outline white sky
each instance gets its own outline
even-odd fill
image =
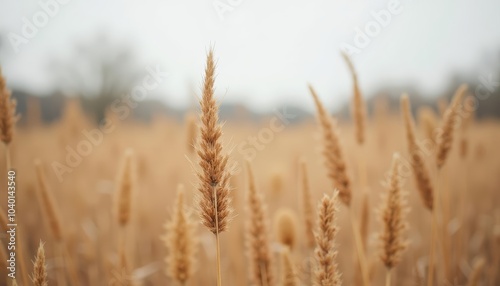
[[[271,1],[259,0],[176,0],[67,0],[68,4],[62,5],[59,10],[28,44],[20,46],[20,52],[16,54],[7,41],[1,58],[3,69],[9,84],[23,87],[29,91],[47,92],[55,88],[47,70],[47,60],[69,53],[76,43],[92,39],[96,33],[105,32],[118,41],[125,39],[133,44],[139,58],[145,65],[160,64],[171,75],[161,86],[160,93],[166,102],[177,107],[187,106],[192,98],[190,84],[199,90],[206,51],[214,43],[218,62],[217,92],[228,102],[242,102],[254,109],[270,109],[278,104],[289,102],[313,108],[306,87],[306,82],[312,82],[328,106],[340,106],[350,95],[351,81],[346,67],[338,52],[343,42],[353,45],[356,27],[364,30],[367,23],[373,20],[371,13],[386,9],[390,0],[275,0]],[[370,44],[353,58],[365,94],[385,83],[400,84],[413,83],[424,92],[437,93],[444,87],[453,71],[463,72],[477,67],[484,54],[498,54],[500,46],[500,0],[457,1],[399,0],[403,12],[392,16],[391,22],[372,38]],[[0,34],[13,32],[21,35],[22,17],[32,18],[34,13],[41,10],[39,1],[0,0]],[[215,2],[236,4],[233,10],[225,13],[222,21],[213,6]]]

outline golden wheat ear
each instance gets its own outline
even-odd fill
[[[340,274],[339,274],[336,260],[337,254],[335,246],[335,238],[337,234],[338,228],[336,221],[337,217],[338,203],[338,191],[334,191],[332,198],[325,194],[319,204],[317,213],[318,221],[317,230],[315,234],[316,239],[315,260],[314,283],[315,286],[337,286],[341,285]]]
[[[276,236],[279,243],[284,246],[288,247],[291,251],[295,249],[297,239],[296,237],[297,219],[295,214],[292,210],[283,208],[277,211],[274,216],[274,227],[276,231]]]
[[[438,168],[442,168],[445,162],[453,143],[454,131],[461,107],[463,98],[468,88],[467,85],[461,85],[457,90],[452,101],[452,102],[445,112],[440,129],[441,133],[438,135],[436,140],[437,144],[436,163]]]
[[[15,100],[11,98],[11,92],[7,87],[5,78],[3,76],[0,68],[0,132],[1,140],[7,145],[12,141],[13,137],[14,130],[14,126],[18,118],[16,114],[16,108],[17,104]]]
[[[222,128],[218,121],[218,111],[219,109],[214,97],[215,65],[213,50],[210,50],[207,56],[202,96],[200,103],[201,114],[200,119],[201,122],[199,144],[197,144],[197,154],[199,158],[199,171],[197,171],[199,196],[198,200],[199,212],[202,224],[210,230],[215,235],[216,241],[217,277],[217,285],[221,286],[220,241],[220,233],[227,230],[232,216],[233,210],[231,205],[230,190],[230,180],[231,174],[228,164],[228,156],[222,152],[223,147],[222,140]]]
[[[118,223],[120,227],[124,227],[128,225],[130,221],[131,216],[132,200],[132,196],[134,192],[135,184],[135,170],[134,153],[132,149],[128,149],[125,153],[117,178],[115,198],[115,215]]]
[[[346,53],[342,52],[341,54],[344,60],[348,66],[353,82],[353,90],[352,105],[351,107],[353,120],[355,124],[355,130],[356,140],[359,145],[364,144],[365,140],[365,133],[366,111],[365,103],[364,101],[359,86],[357,74],[353,64],[350,58]]]
[[[246,165],[248,178],[247,207],[248,211],[247,236],[247,245],[248,255],[250,259],[250,280],[256,285],[274,285],[274,278],[272,266],[272,258],[270,241],[268,237],[269,229],[267,214],[267,208],[262,193],[258,191],[249,161],[246,161]]]
[[[406,133],[408,147],[408,151],[410,155],[412,169],[420,196],[425,206],[428,210],[432,211],[434,206],[434,191],[427,168],[420,152],[417,142],[414,127],[414,123],[411,111],[409,99],[407,94],[403,94],[401,97],[401,107]]]
[[[47,267],[46,263],[44,246],[42,242],[40,242],[39,245],[34,263],[33,271],[32,280],[34,286],[48,286],[48,282]]]
[[[302,159],[299,163],[300,179],[300,183],[301,197],[302,207],[304,226],[307,242],[307,246],[311,249],[313,249],[315,245],[314,232],[315,223],[314,222],[314,209],[312,203],[312,196],[310,188],[309,183],[307,168],[306,162]]]
[[[316,93],[313,87],[309,85],[309,90],[314,100],[317,111],[317,118],[322,130],[323,140],[323,155],[328,176],[332,182],[333,188],[338,190],[340,199],[346,206],[350,206],[352,196],[350,179],[347,174],[346,166],[339,140],[337,128]]]
[[[200,194],[199,203],[200,215],[202,223],[214,234],[220,233],[227,230],[232,212],[230,195],[230,187],[229,183],[230,175],[229,169],[227,165],[228,157],[221,152],[223,148],[221,140],[222,132],[221,126],[218,121],[218,106],[214,97],[215,66],[213,50],[210,50],[207,56],[207,63],[206,65],[202,99],[200,101],[201,112],[200,119],[201,122],[199,142],[197,152],[199,159],[200,170],[197,174],[199,181],[198,190]]]
[[[402,188],[400,178],[400,154],[394,153],[392,165],[389,176],[389,181],[387,191],[385,195],[385,199],[380,210],[382,226],[383,226],[383,230],[379,237],[380,241],[381,249],[380,257],[389,272],[400,260],[401,255],[407,246],[407,242],[404,237],[404,233],[408,227],[405,218],[407,211],[407,202],[401,188]]]
[[[166,232],[164,240],[168,253],[167,257],[165,260],[167,265],[166,272],[168,276],[169,276],[183,285],[193,276],[194,272],[195,256],[197,248],[196,229],[196,223],[191,219],[190,215],[186,210],[184,202],[184,197],[185,193],[183,184],[179,184],[177,191],[177,196],[175,205],[171,219],[165,224]]]

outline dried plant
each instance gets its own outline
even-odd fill
[[[278,210],[275,214],[274,219],[274,227],[276,231],[276,235],[277,239],[282,245],[287,246],[291,250],[293,250],[296,244],[296,228],[297,220],[295,214],[292,210],[283,208]]]
[[[315,248],[314,227],[315,229],[314,218],[314,211],[312,201],[312,196],[309,184],[306,161],[301,160],[299,164],[300,175],[301,185],[300,183],[301,195],[302,208],[303,214],[304,226],[305,234],[307,242],[307,246],[311,249]]]
[[[190,217],[190,213],[186,209],[184,202],[184,186],[179,184],[177,192],[177,198],[171,219],[165,224],[166,234],[164,237],[164,241],[168,251],[168,255],[165,261],[167,265],[166,271],[167,275],[177,281],[182,285],[186,284],[187,280],[191,278],[194,272],[195,257],[197,245],[196,232],[196,224]]]
[[[433,146],[436,144],[435,139],[435,134],[438,122],[436,115],[432,109],[428,107],[423,107],[418,110],[419,127],[420,126],[421,127],[425,135],[426,139],[430,140],[430,142]]]
[[[316,239],[316,243],[315,258],[316,262],[314,276],[314,285],[321,286],[336,286],[341,285],[340,275],[338,272],[338,267],[336,261],[337,253],[335,247],[335,239],[338,229],[336,222],[337,214],[337,199],[338,193],[336,190],[331,198],[325,194],[318,206],[318,228],[315,235]]]
[[[322,129],[324,149],[323,150],[323,155],[325,159],[325,165],[328,173],[328,177],[332,180],[333,187],[339,191],[340,200],[347,206],[349,206],[351,201],[351,192],[350,181],[347,175],[346,164],[344,160],[337,133],[336,126],[319,99],[315,91],[311,85],[309,85],[310,92],[313,97],[316,107],[318,116],[317,117]]]
[[[125,152],[123,161],[120,169],[118,174],[116,186],[115,199],[115,213],[117,221],[120,227],[124,227],[128,225],[130,221],[131,216],[132,200],[132,196],[134,192],[135,184],[135,175],[134,154],[133,150],[129,149]]]
[[[14,126],[17,120],[16,111],[16,106],[17,104],[15,100],[11,98],[11,92],[7,87],[5,78],[3,76],[0,68],[0,122],[1,140],[4,144],[8,145],[12,141],[14,130]]]
[[[348,66],[353,82],[353,86],[352,111],[352,115],[355,125],[356,142],[360,145],[364,144],[365,140],[365,129],[366,113],[366,109],[365,104],[360,91],[357,74],[353,64],[350,58],[346,53],[342,52],[342,56]]]
[[[44,247],[42,242],[40,242],[38,248],[37,253],[34,264],[32,280],[34,286],[48,286],[48,282],[47,267],[45,258],[45,254]]]
[[[439,132],[436,140],[437,146],[436,161],[438,168],[442,168],[446,160],[448,154],[451,148],[453,141],[453,135],[457,120],[458,113],[461,107],[463,97],[468,88],[467,85],[461,85],[457,90],[451,104],[447,109],[444,115],[440,129],[440,134]]]
[[[383,204],[380,210],[382,226],[382,231],[379,236],[381,248],[380,258],[386,267],[387,269],[387,278],[386,285],[390,285],[391,277],[391,269],[394,268],[397,263],[399,263],[402,252],[407,248],[407,242],[404,237],[404,233],[408,227],[405,218],[407,211],[407,203],[404,195],[401,189],[400,172],[399,174],[400,162],[399,154],[394,154],[392,165],[389,176],[389,181],[387,184],[387,192],[385,196]]]
[[[408,150],[411,160],[411,164],[417,187],[425,207],[431,211],[433,210],[434,200],[433,187],[426,167],[418,146],[414,129],[414,124],[408,97],[405,93],[401,98],[401,110],[402,110],[405,127],[408,146]]]
[[[270,243],[268,238],[269,230],[267,219],[266,206],[261,192],[257,190],[253,173],[249,161],[247,161],[248,187],[247,200],[248,204],[247,243],[248,253],[250,260],[250,279],[253,285],[260,285],[265,286],[274,285],[274,278],[272,268],[272,259]]]
[[[216,237],[217,252],[218,286],[221,286],[220,263],[220,251],[219,234],[227,229],[233,211],[231,207],[230,190],[230,171],[227,165],[228,160],[228,156],[222,153],[222,145],[221,140],[222,132],[220,124],[218,122],[218,108],[214,96],[215,66],[213,50],[210,50],[208,54],[203,87],[203,94],[200,102],[201,110],[201,136],[197,151],[199,158],[199,164],[201,171],[197,172],[199,182],[198,191],[200,192],[199,205],[199,209],[201,221]]]

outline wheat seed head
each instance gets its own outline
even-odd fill
[[[296,228],[297,220],[295,214],[292,210],[283,208],[278,210],[275,214],[274,219],[274,224],[276,232],[277,240],[283,245],[287,247],[291,250],[293,250],[296,244]]]
[[[364,144],[365,140],[365,129],[366,113],[366,109],[364,101],[360,90],[359,85],[357,74],[353,64],[350,58],[346,53],[342,52],[341,54],[345,61],[348,66],[353,82],[353,86],[352,111],[352,115],[355,125],[356,142],[360,145]]]
[[[428,210],[432,210],[434,205],[434,191],[427,168],[420,152],[416,139],[414,128],[414,123],[409,102],[408,95],[403,94],[401,98],[401,107],[405,127],[408,146],[408,150],[411,160],[411,165],[419,193],[425,206]]]
[[[2,74],[2,70],[0,68],[0,132],[1,140],[7,145],[12,141],[14,130],[14,125],[18,118],[16,115],[16,106],[17,104],[15,100],[11,98],[11,91],[7,88],[6,81]]]
[[[199,164],[200,170],[196,173],[199,180],[198,190],[200,195],[198,202],[201,221],[212,233],[216,234],[227,230],[231,215],[233,211],[231,206],[230,191],[230,171],[227,165],[228,156],[222,152],[223,146],[221,141],[222,131],[221,126],[218,122],[218,106],[214,97],[215,66],[213,50],[210,50],[207,56],[207,60],[204,79],[202,97],[200,101],[201,113],[200,120],[201,122],[199,144],[197,146],[197,154],[199,158]]]
[[[402,191],[399,169],[400,165],[400,158],[399,154],[395,153],[393,159],[392,166],[390,171],[387,189],[382,206],[380,210],[380,216],[382,224],[382,231],[379,237],[381,248],[380,257],[386,268],[391,269],[400,261],[401,254],[406,249],[407,243],[404,234],[408,227],[405,218],[407,211],[407,204],[405,196]]]
[[[246,161],[246,165],[248,180],[248,184],[247,201],[248,205],[247,242],[248,253],[250,260],[250,279],[254,285],[274,285],[274,280],[272,268],[272,257],[270,244],[268,236],[269,230],[267,215],[267,208],[262,193],[258,191],[255,183],[255,179],[249,161]]]
[[[438,168],[442,168],[445,162],[449,152],[452,146],[454,130],[458,119],[459,112],[461,108],[463,98],[468,87],[464,84],[458,88],[450,105],[447,109],[442,120],[441,131],[438,135],[436,140],[437,144],[436,163]]]
[[[340,199],[346,206],[350,205],[352,194],[350,180],[347,174],[346,165],[342,152],[337,132],[337,127],[330,117],[328,113],[319,99],[313,87],[310,84],[308,87],[316,105],[318,122],[320,124],[323,136],[323,155],[328,176],[331,180],[334,188],[338,190]]]
[[[117,221],[120,227],[125,227],[130,221],[131,216],[132,200],[132,196],[134,192],[136,176],[135,171],[134,151],[132,149],[128,149],[125,153],[119,172],[116,186],[115,205],[115,213]]]
[[[34,263],[33,270],[32,281],[34,286],[48,286],[48,278],[46,264],[44,247],[42,242],[40,242],[39,245]]]
[[[315,286],[336,286],[341,285],[340,274],[339,274],[336,260],[337,254],[335,246],[335,238],[337,234],[338,228],[336,221],[338,208],[338,191],[334,191],[334,193],[331,197],[325,194],[319,203],[317,213],[318,219],[317,230],[315,234],[316,241],[315,258],[314,283]]]
[[[301,159],[299,163],[300,167],[300,178],[301,182],[300,186],[301,192],[301,197],[303,217],[306,235],[307,243],[308,247],[312,249],[315,245],[314,232],[314,210],[312,202],[312,196],[309,184],[308,176],[307,167],[305,160]]]
[[[168,250],[168,254],[166,260],[167,267],[166,271],[167,275],[174,279],[183,285],[194,274],[195,256],[197,250],[196,227],[196,223],[191,219],[190,214],[186,209],[184,202],[185,191],[183,185],[179,183],[177,190],[177,196],[175,205],[171,219],[165,224],[166,234],[163,238],[166,246]]]

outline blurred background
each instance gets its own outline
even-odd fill
[[[222,100],[222,117],[226,118],[244,111],[255,116],[269,113],[284,105],[295,110],[295,114],[304,115],[313,111],[313,105],[305,86],[312,82],[331,111],[347,115],[352,83],[347,67],[339,54],[342,50],[350,54],[357,70],[363,94],[367,98],[369,111],[376,97],[385,96],[390,101],[404,91],[409,92],[416,109],[422,103],[435,102],[437,97],[449,98],[460,82],[468,83],[477,100],[477,117],[500,116],[500,35],[498,31],[500,2],[495,0],[465,1],[412,1],[408,0],[360,1],[298,1],[192,0],[178,1],[156,0],[137,1],[127,0],[51,0],[29,1],[0,0],[0,65],[14,96],[18,101],[18,110],[24,115],[29,105],[38,107],[45,121],[50,121],[59,117],[66,97],[80,97],[87,112],[99,120],[116,99],[125,98],[152,73],[163,75],[140,99],[137,108],[133,108],[133,116],[148,120],[152,114],[163,113],[178,116],[185,110],[195,106],[200,88],[206,51],[213,46],[218,60],[217,94]]]

